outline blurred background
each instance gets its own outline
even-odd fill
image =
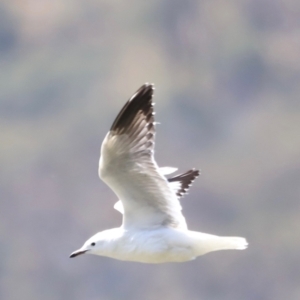
[[[300,299],[300,270],[299,255],[300,201],[300,2],[296,0],[202,0],[123,1],[119,0],[0,0],[0,7],[0,298],[13,300],[60,299],[84,300],[114,299],[265,300]],[[190,229],[221,235],[245,236],[250,243],[249,250],[215,252],[186,263],[154,265],[125,262],[88,255],[69,260],[69,254],[80,247],[92,235],[98,231],[121,225],[121,215],[112,208],[117,198],[107,186],[98,179],[97,171],[100,145],[114,118],[129,97],[145,82],[153,82],[156,86],[155,99],[158,125],[156,157],[160,166],[177,166],[182,172],[192,167],[201,168],[202,174],[181,203]]]

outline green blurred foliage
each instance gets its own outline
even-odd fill
[[[299,299],[300,266],[299,262],[300,178],[300,2],[295,0],[193,1],[166,0],[162,1],[48,0],[1,0],[0,5],[0,196],[0,298],[13,300],[88,299],[213,299],[218,300]],[[117,197],[96,177],[100,144],[120,108],[143,82],[154,82],[157,88],[155,97],[158,125],[156,155],[159,165],[178,166],[183,171],[191,167],[201,168],[202,174],[182,203],[189,227],[195,230],[223,235],[244,235],[251,245],[247,251],[213,253],[185,264],[146,265],[90,256],[69,260],[68,255],[94,233],[120,224],[121,216],[112,208]]]

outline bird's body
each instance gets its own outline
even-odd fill
[[[94,240],[98,240],[99,246],[92,254],[104,256],[120,260],[147,263],[183,262],[192,260],[199,256],[215,250],[236,249],[245,249],[243,238],[223,237],[193,231],[174,228],[164,227],[153,229],[132,229],[126,230],[122,227],[102,231],[92,237],[87,243],[87,248]]]
[[[182,214],[179,199],[187,190],[194,179],[199,175],[199,171],[194,169],[169,179],[165,175],[173,172],[175,168],[158,168],[154,158],[154,147],[155,127],[152,98],[153,94],[153,85],[145,84],[133,95],[120,112],[102,143],[99,165],[99,176],[115,193],[119,197],[120,201],[116,203],[115,208],[123,214],[123,222],[121,227],[100,232],[89,239],[82,248],[72,253],[71,257],[86,253],[110,257],[116,259],[149,263],[180,262],[192,260],[198,256],[212,251],[230,249],[244,249],[248,246],[245,238],[235,237],[222,237],[188,230],[185,219]]]

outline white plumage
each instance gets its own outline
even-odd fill
[[[198,170],[193,169],[183,174],[170,178],[165,177],[178,169],[169,167],[159,168],[155,162],[154,154],[155,125],[152,99],[154,89],[152,84],[144,84],[128,101],[118,115],[102,144],[99,165],[99,176],[115,193],[120,200],[113,206],[123,214],[123,222],[121,227],[100,232],[92,237],[78,250],[72,253],[70,258],[85,253],[107,256],[117,259],[150,263],[179,262],[191,260],[198,256],[212,251],[230,249],[244,249],[248,246],[245,238],[235,237],[222,237],[188,230],[185,219],[182,214],[179,198],[184,195],[192,182],[199,174]]]

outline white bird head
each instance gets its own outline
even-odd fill
[[[86,241],[83,246],[79,249],[71,253],[70,258],[76,257],[77,256],[83,254],[105,255],[106,252],[110,250],[111,244],[110,242],[115,239],[118,235],[119,229],[109,229],[111,230],[107,230],[100,232],[99,232]]]
[[[71,253],[70,257],[72,258],[84,253],[89,254],[96,254],[100,255],[104,252],[108,242],[107,235],[105,231],[103,231],[97,233],[90,238],[85,242],[81,248]]]

